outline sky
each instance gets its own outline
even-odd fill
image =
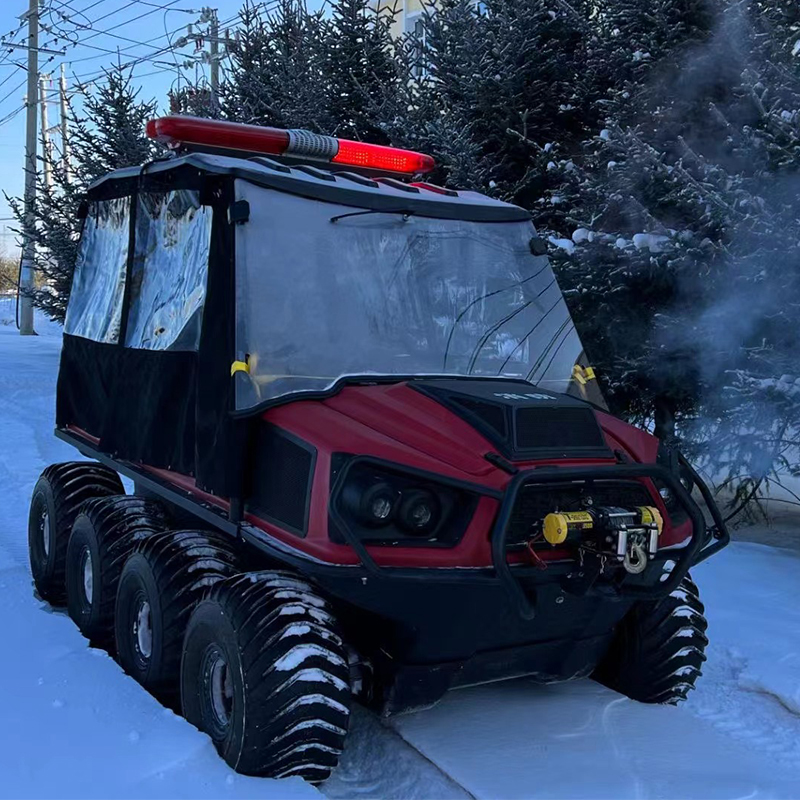
[[[102,74],[102,69],[117,61],[117,47],[122,62],[138,61],[133,67],[134,83],[142,88],[141,99],[157,98],[160,110],[165,110],[167,93],[182,75],[207,74],[207,66],[198,64],[182,70],[175,66],[193,57],[195,48],[193,43],[173,53],[164,49],[187,32],[185,27],[192,22],[197,33],[208,26],[198,24],[203,6],[194,0],[39,0],[42,26],[39,47],[66,51],[63,56],[39,52],[40,72],[50,72],[55,77],[50,89],[50,99],[57,102],[58,78],[61,63],[65,65],[69,88],[73,89],[79,81],[90,82]],[[4,195],[20,196],[23,190],[25,129],[26,51],[0,46],[0,252],[13,253],[16,248],[10,211]],[[28,0],[0,0],[0,42],[27,43],[27,27],[19,19],[28,9]],[[222,28],[234,25],[243,0],[204,0],[216,8]],[[58,123],[58,104],[54,101],[49,107],[49,125]],[[55,134],[52,141],[57,152],[61,139]],[[310,0],[309,8],[319,7],[319,0]]]

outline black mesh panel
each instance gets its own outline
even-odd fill
[[[521,450],[544,449],[567,449],[604,448],[605,442],[593,411],[589,408],[529,407],[518,409],[516,413],[516,449]]]
[[[265,517],[304,535],[307,530],[307,519],[315,452],[307,445],[300,443],[274,426],[265,424],[258,433],[254,457],[253,490],[247,504],[248,510],[257,515]]]

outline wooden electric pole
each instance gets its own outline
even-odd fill
[[[69,183],[72,177],[70,158],[68,109],[67,88],[64,65],[62,62],[60,77],[60,114],[62,153],[62,167],[65,179]]]
[[[30,0],[28,15],[28,40],[26,117],[25,180],[22,260],[20,272],[20,308],[19,323],[21,335],[35,335],[33,316],[32,292],[34,288],[34,262],[35,248],[33,235],[34,225],[34,209],[36,190],[37,117],[38,95],[38,43],[39,25],[38,0]]]
[[[50,190],[52,187],[53,150],[50,136],[50,132],[48,117],[48,84],[50,80],[50,75],[43,73],[40,77],[41,126],[42,148],[42,155],[44,179],[45,186]]]

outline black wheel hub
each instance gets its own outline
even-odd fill
[[[140,670],[145,671],[149,664],[153,650],[153,635],[151,606],[144,592],[139,590],[131,605],[130,623],[131,627],[134,658]]]
[[[227,735],[233,711],[234,701],[233,683],[227,658],[224,652],[216,643],[211,643],[205,650],[200,666],[201,678],[201,693],[202,715],[207,721],[209,734],[216,740],[223,740]]]

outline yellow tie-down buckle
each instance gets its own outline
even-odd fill
[[[572,375],[573,379],[583,387],[587,382],[596,378],[595,372],[592,367],[587,367],[585,368],[578,364],[573,365]]]

